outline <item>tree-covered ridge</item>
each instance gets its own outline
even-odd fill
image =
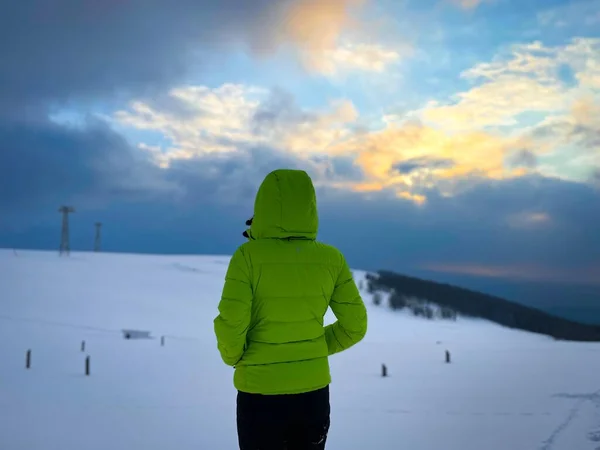
[[[413,314],[429,318],[455,319],[457,315],[486,319],[507,327],[547,335],[559,340],[580,341],[600,341],[600,327],[579,323],[558,317],[545,312],[497,297],[447,284],[406,276],[387,271],[381,271],[376,274],[367,274],[367,290],[374,294],[373,301],[381,303],[383,294],[385,292],[390,308],[395,309],[408,308]]]

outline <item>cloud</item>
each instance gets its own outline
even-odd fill
[[[461,77],[478,84],[469,90],[455,94],[456,101],[446,105],[433,104],[423,112],[425,119],[453,130],[460,130],[504,125],[508,126],[517,124],[517,116],[527,111],[532,112],[540,111],[546,113],[551,113],[565,109],[568,105],[568,100],[565,96],[565,87],[556,73],[560,62],[544,51],[539,43],[518,45],[513,48],[510,56],[491,63],[481,63],[462,73]]]
[[[464,179],[517,177],[534,171],[581,181],[589,179],[591,170],[600,164],[598,140],[600,79],[598,75],[600,40],[591,38],[576,38],[564,46],[547,47],[538,42],[515,45],[489,62],[480,63],[463,72],[462,77],[475,85],[471,89],[456,94],[454,101],[446,104],[435,101],[394,121],[387,121],[384,128],[346,136],[340,141],[329,146],[329,150],[353,155],[367,178],[353,187],[359,191],[374,191],[395,185],[399,197],[424,196],[424,191],[435,185],[450,196]],[[454,164],[414,167],[410,162],[423,159],[436,160],[450,160]],[[404,169],[412,170],[393,170],[396,166]]]
[[[46,105],[50,102],[83,101],[122,99],[131,96],[147,96],[186,78],[192,70],[196,71],[209,61],[215,62],[226,49],[246,48],[258,55],[270,55],[287,43],[309,54],[317,54],[334,49],[336,40],[347,27],[353,26],[352,11],[363,3],[352,0],[225,0],[218,2],[203,0],[180,0],[175,8],[161,0],[99,1],[73,2],[69,0],[56,0],[50,4],[43,0],[34,0],[27,2],[16,2],[0,14],[0,54],[8,56],[0,60],[0,95],[3,99],[2,110],[12,115],[30,105]]]
[[[301,168],[309,172],[317,185],[322,223],[321,238],[343,248],[350,259],[369,269],[387,268],[400,269],[452,264],[501,267],[539,267],[573,281],[567,275],[577,268],[592,270],[600,260],[600,244],[597,230],[600,225],[600,212],[590,206],[600,201],[600,192],[588,186],[535,176],[468,182],[448,197],[433,184],[416,193],[399,185],[384,185],[375,190],[358,192],[349,188],[365,181],[364,168],[350,155],[300,155],[261,145],[245,145],[232,152],[214,152],[186,158],[174,158],[163,169],[153,165],[146,151],[133,147],[102,122],[90,122],[83,128],[65,129],[57,124],[40,129],[21,128],[11,141],[6,130],[2,130],[3,144],[22,142],[23,147],[8,146],[28,156],[11,165],[16,153],[3,153],[2,176],[8,186],[0,200],[3,216],[23,233],[39,222],[58,224],[56,206],[71,201],[78,209],[77,223],[90,223],[99,218],[107,222],[112,234],[107,240],[125,251],[226,252],[233,249],[245,219],[251,212],[254,195],[261,180],[269,171],[283,167]],[[407,158],[417,172],[430,163],[438,170],[451,170],[450,165],[432,160]],[[56,228],[45,234],[37,229],[40,246],[55,248]],[[12,245],[20,241],[3,227],[0,231],[0,245]],[[300,113],[286,101],[281,101],[291,110],[278,119],[295,121]],[[277,116],[272,98],[271,117]]]
[[[597,81],[596,50],[600,50],[600,39],[580,38],[562,46],[547,47],[538,42],[515,45],[489,62],[480,63],[463,72],[463,77],[475,84],[472,88],[456,95],[456,100],[445,104],[431,100],[425,106],[378,127],[364,120],[353,103],[345,99],[336,99],[320,110],[308,110],[301,107],[292,96],[282,91],[267,92],[256,87],[225,85],[212,89],[202,86],[184,86],[170,92],[178,107],[138,102],[115,116],[124,125],[161,132],[170,144],[157,147],[145,142],[147,148],[152,148],[163,165],[176,158],[188,158],[215,151],[230,151],[256,145],[288,151],[305,158],[327,155],[351,158],[364,176],[362,180],[336,180],[337,186],[364,192],[392,188],[397,196],[423,204],[427,191],[435,187],[447,195],[453,195],[467,183],[486,178],[499,179],[516,177],[535,172],[581,181],[589,180],[594,169],[599,166],[598,151],[600,115],[600,85]],[[568,67],[573,77],[563,79],[564,67]]]
[[[540,170],[551,176],[570,178],[586,182],[600,165],[600,103],[593,96],[586,98],[576,98],[571,105],[570,109],[562,114],[551,117],[541,122],[530,130],[531,135],[536,137],[537,142],[545,142],[552,147],[538,156]]]
[[[384,47],[380,44],[347,44],[342,44],[331,50],[327,51],[311,64],[314,69],[326,75],[335,75],[339,72],[346,72],[354,70],[360,70],[366,72],[374,72],[379,73],[383,72],[391,65],[398,62],[403,55],[408,55],[409,51],[407,47],[400,50],[402,51],[389,49]]]
[[[413,202],[418,205],[422,205],[427,201],[427,197],[425,195],[417,194],[412,193],[407,191],[398,190],[396,194],[398,198],[409,200]]]
[[[455,95],[456,100],[448,104],[432,103],[423,113],[426,119],[454,130],[514,125],[518,123],[518,116],[526,112],[541,112],[547,115],[567,111],[575,100],[600,88],[600,73],[597,65],[600,60],[600,39],[588,38],[575,38],[567,45],[555,47],[547,47],[538,42],[513,45],[507,54],[500,54],[494,62],[478,64],[462,73],[461,77],[476,84],[473,88]],[[561,73],[565,67],[571,71],[574,82],[562,78]]]
[[[529,169],[533,169],[537,167],[538,163],[538,159],[536,155],[533,151],[526,149],[520,149],[508,157],[509,164],[513,167],[521,167]]]
[[[7,89],[20,95],[20,106],[43,99],[94,96],[113,91],[113,86],[139,93],[141,97],[116,113],[114,126],[121,130],[143,132],[139,147],[164,169],[177,160],[192,160],[209,154],[242,152],[250,148],[269,148],[292,153],[313,164],[319,156],[321,169],[335,175],[334,185],[358,191],[371,191],[391,188],[398,197],[423,203],[428,191],[435,187],[452,196],[462,181],[520,176],[528,172],[541,170],[555,176],[545,156],[556,150],[556,142],[574,145],[580,157],[580,147],[592,148],[596,140],[596,121],[586,120],[595,105],[575,106],[575,99],[596,88],[595,52],[598,43],[591,39],[576,39],[567,46],[548,48],[538,43],[516,46],[491,62],[479,64],[463,73],[464,78],[477,85],[458,95],[453,103],[431,102],[413,114],[418,120],[389,123],[381,130],[365,122],[353,102],[346,99],[337,99],[317,110],[303,108],[290,96],[258,87],[227,83],[215,88],[199,85],[181,85],[149,100],[145,92],[154,86],[167,86],[178,78],[182,68],[170,60],[177,45],[194,52],[205,37],[190,19],[200,13],[192,3],[184,3],[182,10],[166,12],[158,3],[151,3],[143,12],[149,23],[164,16],[169,37],[159,45],[154,36],[148,36],[147,46],[160,45],[154,52],[145,52],[130,41],[138,42],[148,30],[125,27],[133,14],[119,3],[94,12],[100,23],[115,21],[115,35],[128,37],[124,51],[133,60],[121,65],[119,45],[93,77],[86,77],[85,59],[63,61],[65,65],[74,64],[72,75],[83,79],[68,87],[61,85],[63,73],[49,71],[47,82],[38,84],[36,97],[18,87],[17,77],[5,71]],[[353,67],[381,72],[389,62],[397,61],[401,53],[373,44],[339,44],[344,31],[357,26],[351,11],[363,2],[336,0],[318,2],[305,0],[288,3],[255,3],[256,17],[246,22],[240,17],[223,19],[222,28],[236,27],[234,34],[221,37],[222,30],[215,31],[216,42],[223,45],[245,42],[258,53],[270,54],[283,43],[291,43],[302,51],[310,50],[315,55],[327,55],[335,70]],[[36,73],[44,69],[44,60],[39,52],[53,50],[70,59],[72,42],[54,41],[43,42],[31,37],[23,42],[35,55]],[[50,33],[59,24],[65,29],[90,20],[88,9],[74,10],[69,14],[57,15],[60,7],[47,13],[47,22],[40,32]],[[96,38],[106,32],[94,23],[82,33],[80,48],[97,49],[90,54],[103,54]],[[551,117],[522,131],[505,132],[502,127],[517,127],[524,112],[539,112]],[[558,68],[566,64],[571,68],[578,85],[570,86],[558,77]],[[326,155],[350,162],[351,172],[334,170]],[[595,155],[592,149],[573,164],[589,166]],[[145,58],[154,58],[152,65],[178,68],[175,72],[158,73]],[[213,5],[202,19],[221,17],[222,9]],[[275,18],[286,18],[265,31],[259,24]],[[452,161],[448,163],[414,166],[415,161]],[[28,11],[16,8],[14,17],[29,18]],[[168,21],[178,19],[181,12],[189,16],[176,26]],[[561,121],[565,133],[556,140],[557,123]],[[149,78],[139,77],[139,67]],[[187,53],[185,61],[194,59]]]
[[[343,99],[331,100],[327,106],[319,110],[308,112],[299,107],[293,100],[288,99],[288,105],[281,109],[273,109],[272,105],[266,104],[260,107],[254,118],[254,129],[272,144],[297,154],[344,154],[343,150],[336,149],[336,144],[343,142],[352,134],[352,126],[358,119],[358,112],[351,101]],[[265,121],[265,112],[269,118]],[[276,92],[273,96],[279,96]]]
[[[174,159],[188,159],[211,153],[230,152],[254,146],[266,146],[297,154],[326,154],[330,146],[351,133],[345,126],[355,121],[358,115],[352,103],[342,100],[333,102],[322,111],[306,111],[299,107],[291,96],[281,91],[268,92],[260,88],[241,85],[226,84],[213,89],[203,86],[187,86],[171,90],[170,96],[174,101],[156,104],[132,102],[129,109],[118,111],[114,119],[122,126],[162,133],[168,144],[160,146],[145,143],[144,147],[152,152],[160,165],[166,166]]]
[[[363,176],[362,180],[337,178],[334,184],[359,191],[380,190],[386,187],[393,187],[399,197],[423,204],[425,190],[445,182],[447,193],[453,189],[452,180],[468,177],[487,177],[498,178],[519,175],[523,170],[504,167],[507,153],[523,146],[522,140],[501,137],[485,132],[467,132],[453,135],[417,122],[390,123],[383,129],[371,131],[359,131],[359,113],[351,102],[341,99],[331,101],[328,107],[318,110],[307,110],[300,107],[292,96],[281,90],[267,92],[255,87],[227,84],[213,89],[203,86],[187,86],[175,89],[170,94],[177,101],[152,103],[133,102],[128,110],[118,111],[114,117],[120,126],[161,133],[165,142],[162,146],[145,141],[141,147],[151,152],[162,167],[166,167],[174,160],[189,159],[212,153],[225,153],[260,146],[292,153],[307,160],[319,156],[332,156],[350,158]]]
[[[260,140],[251,130],[250,123],[259,103],[258,99],[266,93],[257,88],[240,85],[226,84],[214,89],[203,86],[187,86],[171,90],[167,101],[162,101],[155,105],[138,101],[131,102],[129,110],[122,110],[115,113],[116,120],[122,125],[142,130],[149,130],[161,133],[168,143],[162,148],[150,145],[144,147],[153,151],[157,162],[164,167],[173,159],[188,159],[204,154],[235,151],[242,144],[259,144]]]
[[[372,30],[366,30],[363,21],[358,19],[356,14],[366,4],[368,0],[297,0],[286,11],[281,22],[273,21],[273,33],[281,37],[275,41],[294,42],[305,67],[311,71],[329,76],[348,71],[382,72],[390,65],[398,61],[402,56],[410,54],[410,47],[404,42],[396,48],[389,48],[381,44],[363,42],[360,35],[368,34],[372,41]]]
[[[450,194],[455,186],[453,180],[477,177],[500,178],[518,175],[522,172],[504,168],[504,156],[519,143],[484,132],[469,132],[452,135],[440,130],[414,122],[407,122],[400,125],[391,125],[381,130],[357,137],[345,145],[357,153],[357,163],[362,167],[369,181],[379,183],[383,186],[398,186],[401,190],[423,195],[424,190],[429,189],[435,186]],[[393,170],[399,167],[406,169],[401,171]]]
[[[183,205],[192,205],[199,202],[204,204],[209,203],[223,207],[237,208],[241,205],[251,208],[257,188],[266,174],[273,170],[281,168],[297,168],[312,170],[312,165],[284,152],[258,146],[241,149],[232,155],[215,153],[187,159],[173,160],[168,168],[162,170],[164,178],[170,182],[176,184],[184,194],[179,202]]]
[[[423,169],[430,169],[449,168],[454,166],[454,161],[447,159],[421,157],[419,158],[413,158],[399,163],[393,166],[393,169],[397,171],[401,174],[409,174],[418,170]]]
[[[275,25],[277,32],[288,37],[304,49],[313,52],[323,51],[334,49],[341,34],[348,29],[357,27],[358,23],[351,10],[360,6],[366,2],[362,0],[299,0],[290,4],[283,15],[283,21],[279,26]]]
[[[115,2],[87,1],[75,5],[69,0],[56,0],[50,7],[46,2],[36,0],[4,8],[0,18],[0,53],[7,56],[0,61],[0,141],[4,150],[0,156],[0,170],[4,184],[0,204],[6,220],[28,211],[55,209],[58,202],[84,203],[83,208],[145,199],[147,195],[167,196],[170,200],[187,198],[188,171],[190,167],[211,172],[230,163],[221,153],[235,151],[238,158],[246,151],[248,163],[259,170],[266,167],[248,156],[263,154],[270,141],[258,139],[252,129],[257,105],[255,98],[266,95],[266,91],[230,84],[215,90],[204,88],[175,88],[192,73],[201,75],[205,63],[218,61],[224,50],[250,50],[256,56],[267,56],[286,46],[319,53],[330,48],[344,30],[352,25],[351,9],[361,6],[352,0],[307,1],[303,0],[255,1],[226,0],[221,2],[183,0],[174,8],[158,0]],[[110,110],[132,98],[136,99],[123,119],[127,126],[160,136],[161,142],[139,142],[135,148],[118,131],[124,128],[113,120],[109,123],[88,117],[81,111]],[[314,119],[324,127],[335,119],[330,115],[353,113],[348,105],[337,105],[335,111]],[[335,157],[319,163],[319,167],[334,174],[341,170]],[[205,184],[202,193],[210,191]]]
[[[361,130],[359,113],[351,102],[341,99],[333,101],[327,107],[320,110],[307,110],[300,107],[292,96],[281,90],[267,91],[257,87],[227,84],[216,88],[201,86],[185,86],[171,90],[169,97],[154,103],[132,102],[127,110],[118,111],[114,118],[120,126],[144,131],[159,132],[163,137],[161,145],[144,140],[141,148],[148,150],[162,167],[167,167],[173,160],[190,159],[213,153],[230,153],[257,146],[279,149],[307,159],[326,155],[349,158],[363,176],[362,180],[335,178],[336,186],[361,191],[372,191],[393,187],[400,198],[410,199],[420,204],[424,203],[426,190],[436,186],[451,196],[457,185],[454,180],[471,179],[475,180],[479,177],[498,178],[519,176],[535,168],[532,151],[525,147],[531,144],[519,137],[515,138],[485,131],[468,131],[453,133],[426,125],[418,121],[390,122],[380,130]]]
[[[420,202],[405,197],[394,186],[368,192],[358,192],[342,188],[331,182],[336,178],[349,181],[360,179],[362,175],[351,159],[344,157],[307,159],[265,147],[244,148],[234,153],[214,153],[189,159],[173,160],[167,168],[159,169],[149,163],[143,151],[129,147],[106,128],[94,124],[88,136],[98,150],[77,152],[79,148],[90,147],[78,132],[68,136],[72,143],[64,139],[54,141],[55,147],[40,147],[40,153],[10,167],[7,190],[3,190],[2,211],[28,216],[47,209],[50,220],[55,220],[57,205],[66,201],[75,202],[81,218],[89,210],[102,208],[102,216],[119,207],[119,215],[112,218],[116,228],[121,221],[142,226],[139,222],[153,211],[157,216],[173,215],[171,225],[160,218],[165,230],[179,230],[184,235],[196,227],[198,222],[220,242],[227,241],[226,235],[221,236],[220,227],[230,230],[249,213],[257,187],[267,172],[282,167],[302,168],[312,175],[319,193],[319,208],[323,218],[323,238],[345,246],[351,254],[375,268],[457,263],[485,265],[544,264],[556,270],[571,266],[590,267],[600,260],[600,244],[597,229],[600,224],[600,212],[590,206],[600,201],[600,191],[583,185],[538,177],[494,180],[467,185],[451,197],[444,196],[435,187],[424,191],[428,202],[421,202],[417,213],[414,204]],[[57,157],[56,149],[63,149],[64,157]],[[102,142],[111,142],[109,152]],[[360,243],[351,237],[364,236]],[[382,235],[390,236],[386,241],[378,238]],[[132,205],[128,213],[123,205]],[[196,240],[191,233],[188,242]],[[364,255],[378,255],[370,259]]]
[[[591,98],[579,99],[573,103],[571,112],[572,116],[572,128],[568,134],[568,138],[578,143],[583,147],[591,150],[600,148],[600,101],[594,102]],[[600,157],[600,152],[597,152],[596,156]]]
[[[545,46],[540,42],[513,45],[507,53],[501,54],[491,62],[481,63],[463,72],[461,77],[475,84],[471,89],[456,94],[453,100],[445,104],[434,101],[417,113],[427,125],[444,129],[451,133],[460,133],[480,129],[521,142],[523,148],[507,159],[510,165],[530,170],[535,168],[551,176],[559,176],[582,180],[589,177],[589,167],[599,166],[598,141],[600,125],[600,39],[590,38],[574,38],[566,45],[551,47]],[[563,165],[566,160],[570,160],[568,168]]]

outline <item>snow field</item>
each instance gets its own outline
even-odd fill
[[[235,391],[232,384],[233,369],[224,365],[218,355],[212,326],[228,261],[226,256],[166,256],[74,253],[67,259],[48,252],[0,252],[0,449],[15,450],[233,449],[237,448],[235,421]],[[507,329],[481,320],[429,321],[372,305],[370,294],[363,295],[369,310],[369,329],[366,338],[355,347],[330,359],[332,374],[332,425],[327,448],[331,450],[361,449],[470,450],[594,450],[600,447],[600,344],[556,342],[543,336]],[[124,327],[152,331],[153,340],[124,340],[121,331]],[[91,376],[84,376],[85,356],[91,356]],[[25,352],[32,349],[32,368],[25,370]],[[389,378],[380,378],[381,363],[388,365]],[[452,364],[444,364],[444,350],[451,351]],[[86,352],[81,352],[81,340],[86,340]],[[359,279],[365,272],[354,271]]]

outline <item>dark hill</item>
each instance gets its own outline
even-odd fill
[[[547,335],[559,340],[580,341],[600,341],[600,326],[584,324],[558,317],[534,308],[529,307],[494,296],[466,289],[451,285],[402,275],[387,271],[381,271],[374,275],[367,275],[370,290],[392,292],[401,296],[425,299],[442,307],[449,308],[461,315],[486,319],[507,327]]]

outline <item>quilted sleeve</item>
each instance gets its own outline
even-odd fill
[[[251,318],[251,305],[253,297],[253,292],[250,280],[250,272],[242,245],[234,254],[230,261],[226,276],[221,298],[218,308],[219,314],[214,320],[214,329],[217,341],[217,346],[223,360],[227,365],[234,366],[242,357],[245,350],[246,336]]]
[[[336,322],[325,327],[325,335],[328,347],[329,356],[347,349],[359,342],[365,336],[367,329],[367,314],[366,309],[350,270],[344,257],[341,255],[341,267],[330,303],[330,306],[337,319]]]

